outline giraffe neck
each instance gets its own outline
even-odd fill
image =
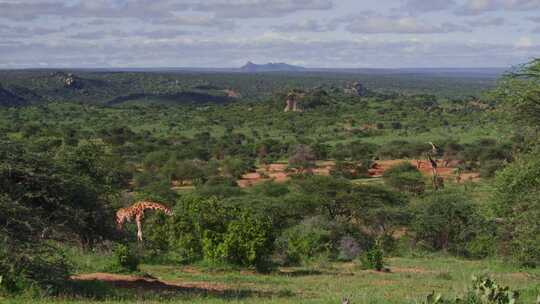
[[[169,208],[161,204],[153,202],[146,201],[142,201],[135,204],[136,205],[138,204],[141,212],[145,212],[143,211],[148,209],[153,210],[158,210],[163,212],[168,215],[170,215],[172,214],[172,210]]]

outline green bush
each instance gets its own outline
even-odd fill
[[[504,162],[500,160],[489,160],[481,163],[479,172],[481,177],[484,178],[489,178],[494,177],[496,172],[504,167]]]
[[[382,271],[384,268],[384,255],[382,250],[377,246],[373,246],[370,250],[368,250],[362,254],[360,260],[362,269],[371,269],[379,271]]]
[[[67,287],[71,266],[60,249],[53,246],[39,243],[31,244],[22,244],[17,242],[9,241],[4,236],[0,235],[0,241],[4,244],[0,248],[0,295],[3,291],[9,293],[17,293],[34,288],[40,293],[44,293],[47,295],[56,295]]]
[[[424,193],[425,187],[424,177],[422,174],[417,168],[408,162],[404,162],[392,167],[384,172],[383,177],[384,182],[389,186],[397,190],[401,191],[405,191],[416,194]]]
[[[213,249],[209,248],[205,245],[205,250],[214,250],[218,252],[217,257],[214,253],[214,258],[234,264],[248,267],[253,266],[259,271],[268,271],[270,264],[270,257],[273,251],[274,236],[272,229],[272,224],[268,218],[256,218],[247,211],[243,211],[237,218],[228,224],[227,230],[220,243]]]
[[[330,250],[332,246],[331,241],[331,236],[332,232],[328,222],[320,217],[315,217],[304,220],[299,224],[285,231],[282,236],[278,241],[278,246],[282,251],[285,257],[284,264],[297,264],[308,261],[316,255]]]
[[[115,258],[115,267],[120,271],[134,272],[138,270],[140,261],[138,254],[134,248],[127,245],[121,244],[117,244],[113,250],[113,254]]]
[[[463,297],[452,299],[446,299],[440,294],[437,295],[433,292],[427,296],[425,301],[421,303],[428,304],[458,304],[462,303],[473,304],[515,304],[519,298],[519,293],[510,289],[509,287],[500,286],[494,281],[488,277],[477,277],[473,276],[472,285]]]
[[[199,261],[203,259],[214,264],[228,263],[248,267],[254,267],[261,271],[265,270],[269,265],[268,261],[273,250],[274,234],[273,224],[270,218],[262,216],[247,207],[233,204],[235,201],[219,201],[216,197],[204,198],[193,196],[187,196],[178,202],[173,216],[168,219],[169,243],[169,250],[173,251],[172,255],[182,262],[190,262]]]
[[[495,200],[494,207],[496,216],[500,218],[502,223],[499,227],[498,235],[501,242],[500,251],[503,255],[511,257],[514,261],[524,266],[536,267],[540,265],[540,212],[540,153],[537,152],[532,154],[523,156],[498,173],[495,180],[495,187],[494,196]]]
[[[415,238],[418,243],[432,250],[444,250],[459,255],[470,256],[468,244],[484,231],[480,228],[486,225],[486,220],[480,215],[475,206],[467,196],[461,192],[449,190],[446,190],[434,193],[427,197],[416,206],[415,215],[411,229],[415,234]]]
[[[400,140],[396,140],[387,143],[381,146],[380,147],[377,153],[378,156],[382,158],[398,159],[403,158],[412,158],[422,156],[425,152],[430,150],[431,148],[430,144],[419,142],[411,142]]]

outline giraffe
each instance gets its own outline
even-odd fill
[[[143,220],[145,210],[149,209],[152,210],[158,210],[163,212],[170,217],[173,213],[171,209],[159,203],[152,202],[148,201],[140,201],[135,203],[128,207],[119,209],[116,214],[116,218],[117,228],[121,230],[124,222],[130,222],[134,217],[136,222],[137,228],[137,237],[139,241],[143,241],[142,230],[142,218]]]
[[[433,185],[435,190],[437,190],[444,187],[444,179],[438,175],[437,168],[438,166],[436,160],[432,157],[436,157],[436,156],[438,152],[438,148],[432,142],[428,142],[431,146],[432,147],[431,151],[427,152],[426,155],[428,160],[431,164],[432,174],[432,179]]]

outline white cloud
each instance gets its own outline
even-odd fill
[[[332,31],[336,29],[336,23],[324,23],[314,19],[307,19],[293,23],[286,23],[275,26],[272,28],[280,32],[323,32]]]
[[[330,10],[333,6],[333,0],[207,0],[201,1],[191,7],[198,11],[206,11],[215,13],[217,17],[230,18],[255,18],[278,17],[288,15],[299,11],[314,10]]]
[[[501,26],[505,24],[506,22],[505,18],[501,17],[485,17],[481,18],[475,17],[475,18],[467,22],[468,25],[475,27],[482,27],[497,26]]]
[[[502,10],[511,11],[519,11],[536,10],[540,9],[540,0],[466,0],[456,11],[456,13],[464,15],[477,15],[492,11]]]
[[[430,34],[439,33],[462,32],[470,32],[471,30],[467,27],[453,23],[445,22],[438,24],[430,24],[417,17],[405,16],[385,16],[371,12],[364,12],[357,15],[348,17],[340,21],[346,24],[346,29],[352,33],[375,34],[387,33],[402,34]]]
[[[457,3],[453,0],[405,0],[404,6],[402,7],[411,12],[429,12],[445,10],[452,7]]]

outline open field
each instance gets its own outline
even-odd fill
[[[141,265],[141,269],[147,276],[91,274],[77,276],[83,286],[95,287],[98,299],[72,300],[65,299],[49,300],[30,300],[34,303],[126,303],[135,301],[139,303],[307,303],[340,303],[344,297],[350,298],[352,303],[414,303],[423,300],[425,296],[434,290],[450,297],[462,295],[470,284],[471,276],[489,273],[499,283],[510,286],[520,292],[522,303],[532,303],[540,289],[540,270],[525,270],[513,267],[496,260],[470,261],[451,257],[426,255],[407,258],[392,258],[387,261],[390,272],[379,272],[360,269],[356,263],[321,263],[313,262],[313,266],[307,267],[280,268],[277,272],[270,274],[262,274],[241,270],[214,270],[193,266]],[[4,299],[3,303],[16,304],[29,302],[23,298],[10,300]],[[98,277],[103,284],[90,281]]]

